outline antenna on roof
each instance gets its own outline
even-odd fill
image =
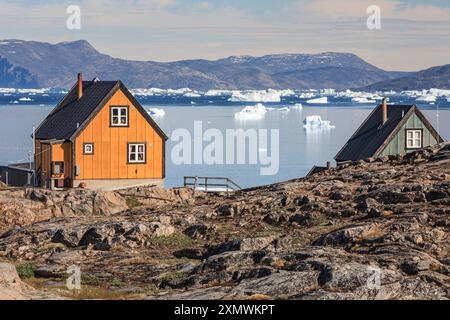
[[[439,133],[439,103],[436,103],[437,110],[436,110],[437,130],[438,135]]]

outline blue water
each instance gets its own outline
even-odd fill
[[[268,111],[263,119],[248,121],[235,120],[234,114],[242,109],[244,105],[254,105],[255,103],[237,103],[228,101],[228,97],[212,97],[190,98],[182,96],[152,96],[150,97],[138,97],[145,108],[154,107],[164,109],[166,113],[164,117],[156,117],[155,120],[170,137],[173,130],[183,128],[193,132],[194,121],[202,121],[203,129],[215,128],[224,133],[226,129],[279,129],[279,170],[276,175],[264,176],[260,174],[260,165],[177,165],[172,162],[171,153],[175,143],[169,140],[166,149],[166,187],[182,186],[184,176],[220,176],[229,177],[243,187],[249,187],[283,181],[304,176],[315,165],[325,165],[326,161],[330,161],[375,106],[354,104],[347,99],[343,99],[330,97],[328,105],[306,105],[305,99],[291,98],[283,98],[282,103],[263,103],[268,107],[278,108],[300,102],[304,105],[303,110],[292,110],[287,113],[276,110]],[[32,148],[31,134],[33,125],[38,125],[61,98],[62,94],[52,94],[48,96],[34,96],[33,101],[16,104],[9,103],[21,96],[0,97],[0,164],[27,162],[28,153]],[[439,130],[443,139],[450,140],[450,104],[445,100],[438,100],[436,105],[422,104],[418,105],[433,125],[438,128],[437,105],[439,106]],[[329,120],[337,128],[328,130],[310,131],[305,130],[302,125],[303,118],[310,115],[319,115],[325,120]],[[391,103],[416,103],[413,99],[402,97],[391,97]]]

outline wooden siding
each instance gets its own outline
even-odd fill
[[[52,162],[64,162],[64,174],[62,175],[52,175],[53,178],[64,178],[64,179],[73,177],[72,176],[72,152],[71,143],[69,142],[64,142],[66,143],[58,144],[52,144]]]
[[[51,167],[51,145],[48,143],[43,143],[36,139],[35,150],[35,169],[39,176],[38,178],[41,179],[45,180],[40,182],[43,183],[50,178]]]
[[[400,129],[396,135],[389,143],[386,147],[380,154],[382,156],[388,155],[392,155],[414,151],[410,149],[407,151],[405,143],[405,135],[407,129],[423,129],[423,147],[431,146],[432,145],[437,144],[437,141],[418,116],[414,112],[409,118],[406,122]]]
[[[163,140],[121,90],[119,90],[91,121],[75,140],[75,165],[79,167],[79,174],[73,178],[79,180],[102,179],[159,179],[163,178]],[[110,127],[110,106],[129,106],[129,127]],[[128,143],[146,143],[146,164],[128,164]],[[94,155],[83,155],[83,147],[84,143],[94,143]]]
[[[60,143],[58,144],[43,143],[39,140],[36,140],[35,147],[35,164],[36,172],[42,172],[45,174],[39,176],[46,180],[50,178],[72,178],[72,151],[71,142]],[[64,162],[64,175],[51,175],[51,163],[55,161],[59,161]]]

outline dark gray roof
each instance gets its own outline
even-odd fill
[[[92,113],[95,109],[114,87],[119,81],[83,81],[83,96],[78,100],[77,86],[74,86],[61,102],[57,106],[47,117],[40,126],[36,132],[36,139],[52,139],[65,140],[70,138],[83,123]]]
[[[336,154],[335,160],[339,162],[364,159],[375,156],[376,153],[383,144],[397,128],[405,116],[409,116],[408,112],[419,111],[415,105],[388,105],[388,121],[382,126],[382,105],[378,105],[372,112],[365,121],[348,141],[337,155]]]
[[[78,100],[77,88],[76,84],[64,98],[46,118],[37,129],[35,134],[36,139],[45,140],[49,140],[53,139],[60,140],[68,140],[73,138],[76,133],[84,128],[97,110],[102,107],[117,90],[122,89],[124,93],[152,126],[166,141],[167,137],[164,133],[137,101],[121,81],[102,81],[95,80],[91,81],[83,81],[83,96]]]
[[[317,166],[313,166],[313,167],[308,173],[306,176],[307,177],[309,177],[318,173],[324,172],[328,170],[328,168],[327,167]]]

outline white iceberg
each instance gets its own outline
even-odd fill
[[[376,101],[365,97],[354,97],[353,99],[352,97],[352,102],[356,103],[369,104],[376,103]]]
[[[307,100],[308,105],[309,104],[328,104],[328,98],[326,97],[323,97],[314,99]]]
[[[316,97],[317,94],[313,92],[303,92],[305,93],[301,93],[298,97],[301,99],[310,99]]]
[[[324,89],[320,90],[321,95],[334,95],[336,94],[336,90],[331,88],[327,88],[329,89]]]
[[[130,90],[133,95],[144,96],[151,96],[158,95],[156,96],[167,95],[184,95],[190,93],[196,94],[198,93],[194,91],[189,88],[173,89],[149,88],[149,89],[140,88],[136,88],[138,89],[132,89]]]
[[[163,109],[155,108],[150,108],[149,110],[148,108],[148,113],[153,116],[158,117],[166,116],[165,115],[165,111]]]
[[[29,102],[34,100],[32,99],[27,97],[26,97],[19,98],[19,101],[24,102]]]
[[[205,96],[210,97],[227,96],[231,96],[233,93],[233,91],[227,90],[210,90],[205,93]]]
[[[450,97],[450,90],[446,90],[433,88],[429,90],[429,93],[434,96],[439,97]]]
[[[201,94],[194,92],[188,92],[183,95],[186,97],[197,98],[201,97]]]
[[[351,98],[352,102],[359,103],[373,103],[377,101],[375,100],[381,100],[384,98],[383,97],[376,93],[360,92],[355,92],[348,89],[347,90],[339,92],[335,94],[335,97],[337,97]]]
[[[247,106],[242,110],[239,112],[235,113],[235,119],[244,120],[249,120],[249,119],[253,120],[264,119],[266,112],[267,114],[267,110],[265,106],[261,104],[257,104],[256,106]]]
[[[416,98],[416,101],[423,102],[427,102],[431,103],[432,102],[436,102],[437,97],[429,94],[425,94],[425,95],[420,96]]]
[[[304,119],[303,124],[304,122],[303,128],[307,129],[314,128],[333,129],[336,127],[330,124],[332,123],[329,121],[322,120],[321,116],[317,115],[312,115],[314,116],[308,116]]]
[[[290,108],[288,107],[281,107],[283,108],[279,108],[278,111],[283,112],[290,112]]]
[[[60,91],[53,89],[49,88],[35,89],[26,89],[8,88],[0,88],[0,93],[7,93],[26,94],[32,95],[46,93],[51,91],[52,92],[64,93],[64,91]]]
[[[272,90],[263,90],[261,91],[243,91],[245,92],[237,91],[233,91],[232,95],[230,99],[231,102],[281,102],[281,92]]]
[[[418,101],[423,102],[436,102],[437,98],[442,97],[450,97],[450,90],[446,90],[442,89],[432,88],[433,89],[425,90],[420,90],[422,91],[414,90],[403,91],[402,90],[401,95],[405,95],[409,97],[414,98]]]

